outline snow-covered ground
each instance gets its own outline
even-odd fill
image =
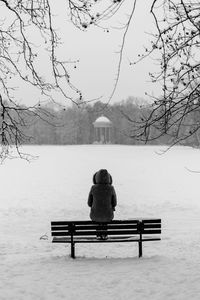
[[[39,159],[30,163],[20,160],[10,160],[0,166],[0,181],[1,185],[0,206],[0,300],[46,299],[111,300],[178,299],[182,300],[192,298],[196,300],[200,298],[200,174],[188,171],[188,169],[200,171],[200,151],[187,147],[176,147],[162,155],[158,154],[166,147],[156,146],[127,146],[111,145],[107,146],[92,145],[88,146],[58,146],[26,147],[26,152],[39,155]],[[77,260],[72,260],[69,256],[70,250],[68,245],[51,243],[50,228],[50,220],[88,219],[89,211],[87,204],[87,196],[92,183],[92,174],[100,168],[107,168],[113,177],[113,181],[118,197],[118,204],[115,215],[116,219],[143,217],[151,217],[162,218],[162,242],[151,242],[144,244],[144,257],[138,260],[138,248],[136,243],[112,244],[86,244],[76,245]],[[40,239],[46,233],[49,240]]]

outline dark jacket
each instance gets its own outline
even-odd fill
[[[88,204],[91,208],[90,217],[93,221],[100,222],[107,222],[112,220],[114,216],[113,210],[114,211],[117,204],[116,194],[113,186],[112,185],[112,178],[110,174],[104,169],[103,169],[99,171],[93,176],[93,180],[94,184],[91,188],[88,199]]]

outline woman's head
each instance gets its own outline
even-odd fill
[[[106,169],[100,169],[99,171],[94,174],[93,179],[93,183],[96,184],[112,184],[112,178],[111,176]]]

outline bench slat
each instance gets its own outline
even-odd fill
[[[119,230],[113,231],[115,230],[111,230],[107,231],[107,234],[110,235],[120,235],[133,234],[131,235],[135,234],[137,234],[140,233],[136,230]],[[75,231],[73,234],[75,236],[81,235],[79,236],[87,235],[95,235],[96,237],[96,230],[92,231],[93,230],[89,231]],[[72,234],[70,232],[63,231],[59,232],[61,231],[56,232],[58,231],[54,232],[52,232],[52,236],[68,236]],[[103,233],[103,230],[102,231]]]
[[[83,225],[90,224],[98,224],[97,222],[93,222],[93,221],[88,220],[86,221],[52,221],[51,224],[53,226],[60,226],[64,225],[65,226],[71,224]],[[110,222],[106,222],[106,224],[136,224],[138,223],[138,219],[130,219],[126,220],[113,220]],[[142,219],[142,220],[144,224],[155,223],[161,223],[161,219]]]
[[[82,239],[79,237],[80,238],[75,237],[74,239],[74,243],[100,243],[104,242],[103,243],[124,242],[139,242],[140,240],[138,237],[131,236],[129,237],[124,238],[122,237],[113,238],[109,238],[106,240],[98,240],[94,237],[86,237]],[[57,238],[59,237],[54,237],[52,241],[54,243],[71,243],[71,241],[70,237],[63,237]],[[140,241],[144,242],[147,241],[158,241],[162,239],[155,237],[151,237],[153,238],[144,238]]]
[[[142,234],[161,234],[161,230],[148,230],[144,229],[146,230],[142,230]]]
[[[101,229],[101,225],[97,225],[83,226],[79,226],[75,225],[75,229],[78,230],[82,230]],[[124,224],[107,224],[103,225],[104,228],[109,230],[110,229],[122,229],[124,228]],[[137,228],[137,224],[128,224],[127,226],[126,224],[126,229],[135,229]]]
[[[152,228],[150,229],[157,228],[157,229],[161,228],[161,224],[143,224],[143,228],[147,229],[145,228]]]
[[[80,226],[82,225],[76,225],[75,223],[74,228],[74,230],[92,230],[101,229],[101,226],[92,224],[90,225],[86,225]],[[103,226],[105,227],[103,228],[108,229],[122,229],[124,228],[124,224],[108,224]],[[70,226],[52,226],[51,229],[53,231],[66,231],[70,230]],[[127,226],[126,224],[126,229],[135,229],[137,228],[137,224],[128,224]],[[158,224],[154,224],[155,227],[151,226],[151,228],[159,228],[161,227],[156,227],[160,225]],[[145,226],[149,226],[151,225],[147,225]]]
[[[161,219],[142,219],[142,222],[147,224],[150,223],[161,223]]]
[[[74,227],[75,230],[93,230],[100,229],[100,226],[96,225],[92,225],[86,226],[87,225],[82,226],[76,225]],[[53,231],[66,231],[70,230],[70,226],[52,226],[51,229]],[[143,227],[145,229],[159,229],[161,228],[161,224],[144,224]],[[124,227],[124,225],[121,225],[109,224],[104,226],[105,229],[123,229]],[[133,225],[128,224],[130,225],[126,225],[126,229],[135,229],[137,228],[137,224],[131,224]]]

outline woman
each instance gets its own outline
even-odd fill
[[[93,178],[93,182],[94,184],[91,188],[88,199],[88,204],[90,208],[91,206],[90,216],[91,220],[99,223],[103,226],[102,222],[103,223],[110,222],[114,217],[114,211],[117,204],[117,200],[115,190],[113,186],[112,185],[112,178],[111,176],[106,169],[102,169],[100,170],[94,174]],[[101,230],[97,232],[97,236],[103,239],[107,239],[107,236],[104,229],[104,234],[101,234]]]

